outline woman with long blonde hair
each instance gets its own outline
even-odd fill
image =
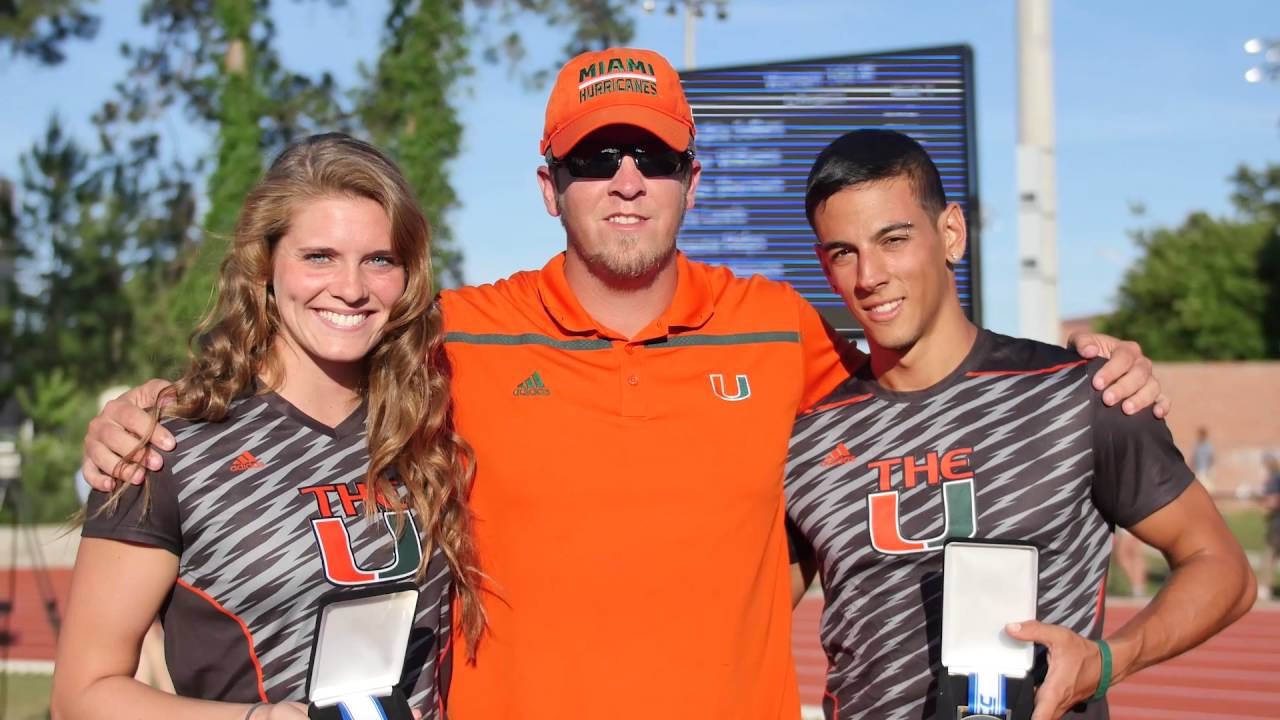
[[[58,650],[52,706],[54,718],[138,717],[228,720],[306,717],[305,688],[317,599],[331,589],[415,578],[421,592],[401,686],[415,711],[434,718],[440,705],[438,664],[448,647],[450,605],[457,626],[473,648],[484,623],[476,593],[479,581],[465,500],[472,469],[469,450],[452,429],[441,315],[433,300],[427,223],[396,166],[375,148],[343,134],[311,136],[282,152],[246,200],[219,277],[216,304],[197,332],[189,370],[164,393],[160,424],[182,441],[147,482],[91,497]],[[158,692],[132,679],[142,636],[157,613],[165,624],[167,661],[179,696]]]

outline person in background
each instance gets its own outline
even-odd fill
[[[1265,474],[1263,492],[1261,503],[1266,512],[1265,525],[1265,547],[1259,575],[1258,595],[1260,599],[1269,600],[1273,598],[1276,560],[1280,553],[1280,450],[1268,452],[1264,456],[1264,468]]]
[[[1123,528],[1117,528],[1114,540],[1114,552],[1117,563],[1125,575],[1129,585],[1130,596],[1135,598],[1146,597],[1147,575],[1147,570],[1144,544],[1131,533]]]
[[[1197,442],[1193,451],[1193,461],[1192,465],[1197,479],[1212,496],[1216,488],[1213,481],[1213,470],[1215,463],[1215,451],[1213,443],[1210,441],[1207,427],[1201,426],[1197,432]]]

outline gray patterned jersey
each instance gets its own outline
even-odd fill
[[[1061,348],[982,331],[962,365],[932,389],[898,394],[879,386],[865,369],[796,421],[787,468],[788,522],[796,552],[816,559],[826,600],[819,632],[829,663],[824,708],[829,719],[915,720],[935,717],[936,672],[940,668],[942,543],[950,537],[977,537],[1032,542],[1040,549],[1038,620],[1066,626],[1088,637],[1099,637],[1102,621],[1101,597],[1109,557],[1112,525],[1131,526],[1177,497],[1192,479],[1164,424],[1145,412],[1132,417],[1103,406],[1090,381],[1096,366]],[[1105,702],[1070,717],[1106,718]]]
[[[150,509],[144,516],[140,492],[128,491],[115,513],[96,513],[106,496],[93,493],[83,536],[137,542],[167,549],[179,557],[178,578],[162,609],[167,662],[179,695],[236,702],[304,700],[318,599],[333,589],[414,579],[422,553],[419,529],[411,519],[398,535],[394,513],[365,514],[366,495],[362,482],[368,462],[364,407],[334,429],[312,420],[273,392],[236,400],[226,420],[214,423],[163,422],[176,436],[177,448],[165,456],[165,469],[149,477]],[[435,552],[420,586],[421,592],[400,687],[427,718],[435,717],[439,702],[437,668],[449,665],[438,657],[448,638],[449,571],[441,553]]]

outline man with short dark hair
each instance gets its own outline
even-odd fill
[[[1033,543],[1039,548],[1038,616],[1007,627],[1010,637],[1047,646],[1048,674],[1038,691],[1034,720],[1107,717],[1104,693],[1109,685],[1200,643],[1247,610],[1253,599],[1252,575],[1241,549],[1177,450],[1164,423],[1146,414],[1129,416],[1103,404],[1091,381],[1098,365],[1055,347],[979,329],[965,315],[956,292],[954,266],[965,253],[966,223],[960,206],[947,203],[937,171],[923,147],[905,135],[884,129],[847,133],[821,152],[808,177],[806,205],[826,277],[864,329],[871,352],[869,363],[795,422],[787,471],[788,518],[796,548],[796,601],[818,567],[825,598],[820,634],[830,662],[824,706],[828,718],[914,720],[955,717],[955,708],[935,708],[940,657],[942,545],[950,538],[980,538]],[[1103,641],[1102,600],[1112,529],[1119,524],[1163,552],[1173,568],[1168,582],[1146,610]],[[1092,697],[1096,700],[1077,713],[1070,708]]]

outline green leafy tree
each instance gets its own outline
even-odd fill
[[[18,389],[18,398],[24,412],[33,422],[35,431],[30,441],[21,443],[19,449],[22,455],[22,518],[34,522],[63,522],[78,508],[78,501],[74,493],[73,480],[81,461],[80,442],[89,419],[96,410],[96,404],[82,390],[70,374],[59,368],[36,376],[31,386]]]
[[[109,383],[135,378],[136,308],[148,306],[137,301],[160,285],[167,262],[176,252],[191,213],[191,187],[162,177],[154,183],[145,168],[150,149],[140,146],[115,147],[106,142],[93,153],[68,136],[55,116],[40,139],[22,157],[22,203],[15,214],[0,209],[0,249],[11,261],[21,282],[12,282],[13,273],[0,273],[10,300],[0,314],[9,373],[0,399],[17,396],[23,414],[34,422],[35,435],[21,447],[24,458],[23,483],[35,520],[62,520],[75,507],[70,480],[78,465],[85,424],[95,408],[91,399]]]
[[[1221,220],[1195,212],[1179,227],[1137,232],[1135,238],[1144,254],[1126,274],[1119,291],[1118,307],[1101,325],[1103,331],[1140,342],[1148,355],[1155,360],[1246,360],[1274,356],[1274,341],[1267,338],[1267,298],[1275,292],[1276,276],[1265,276],[1262,265],[1263,252],[1274,233],[1274,225],[1266,222]]]
[[[385,25],[384,48],[360,98],[359,115],[371,141],[389,153],[398,162],[432,225],[432,263],[437,277],[461,285],[461,254],[456,248],[445,214],[457,205],[457,196],[449,181],[448,164],[458,156],[462,133],[453,102],[458,81],[469,73],[462,0],[393,0]]]
[[[0,177],[0,410],[2,410],[13,392],[13,359],[17,351],[16,335],[16,304],[18,293],[14,272],[16,267],[17,221],[14,209],[14,188],[11,182]]]
[[[542,87],[565,60],[582,52],[626,44],[634,36],[634,20],[632,16],[636,3],[625,0],[473,0],[477,20],[473,27],[473,34],[480,39],[483,58],[488,62],[503,63],[529,87]],[[562,47],[560,57],[530,59],[519,29],[539,19],[548,27],[567,33],[568,37]]]
[[[153,42],[122,48],[130,64],[127,77],[96,117],[103,135],[135,150],[144,174],[152,178],[152,205],[169,204],[179,211],[170,222],[151,227],[163,244],[144,281],[133,288],[139,322],[149,329],[135,355],[141,373],[171,376],[182,363],[187,337],[209,304],[217,270],[243,200],[262,172],[264,159],[295,138],[317,130],[347,127],[332,78],[324,74],[314,78],[285,69],[274,47],[276,31],[269,12],[269,0],[149,0],[142,5],[142,23],[155,32]],[[215,138],[212,154],[189,166],[163,153],[160,130],[176,111],[186,121],[209,129]],[[191,189],[205,176],[207,209],[197,217]]]
[[[260,0],[212,0],[213,16],[216,22],[217,42],[223,49],[217,72],[208,79],[215,92],[208,100],[216,129],[215,149],[216,161],[208,185],[209,208],[203,224],[205,237],[192,264],[173,293],[172,322],[179,328],[193,328],[209,304],[220,261],[223,256],[241,204],[262,171],[263,135],[260,124],[266,105],[258,75],[253,71],[258,53],[251,36],[257,15],[264,5]]]
[[[92,399],[105,384],[153,375],[172,376],[180,363],[187,336],[206,304],[221,255],[244,196],[260,174],[263,160],[300,136],[323,130],[359,128],[399,159],[433,223],[437,270],[452,283],[461,282],[460,259],[446,217],[459,201],[448,180],[449,163],[457,157],[461,134],[455,104],[472,69],[468,55],[473,42],[488,60],[508,63],[513,75],[532,85],[545,81],[564,57],[529,61],[516,29],[538,19],[567,33],[563,55],[628,41],[632,31],[629,3],[600,0],[388,0],[384,51],[360,88],[338,88],[327,74],[311,76],[285,68],[277,52],[269,0],[143,0],[139,5],[143,25],[154,33],[147,43],[122,48],[129,67],[115,94],[93,117],[99,144],[90,150],[69,138],[56,120],[25,157],[21,208],[13,210],[11,186],[0,177],[0,348],[12,366],[0,368],[0,404],[14,395],[37,427],[33,440],[24,446],[24,481],[39,520],[61,520],[74,506],[70,478],[78,464],[83,427],[94,410]],[[90,0],[0,0],[0,51],[52,65],[64,60],[68,41],[92,39],[99,25]],[[208,130],[216,138],[210,155],[185,160],[164,144],[162,130],[176,115]]]
[[[58,64],[65,60],[64,44],[71,39],[89,40],[96,36],[101,20],[84,8],[89,3],[84,0],[0,0],[0,50],[7,46],[11,55],[24,56],[48,65]]]
[[[627,4],[602,0],[389,0],[384,52],[368,77],[369,87],[355,96],[358,107],[343,109],[342,92],[325,73],[314,77],[285,69],[275,48],[269,0],[147,0],[140,5],[142,24],[154,31],[154,41],[122,49],[131,66],[117,93],[95,117],[104,149],[95,163],[114,167],[114,186],[104,191],[105,171],[98,171],[93,180],[105,213],[95,229],[105,248],[133,254],[122,288],[134,304],[132,319],[149,330],[126,344],[127,360],[137,373],[171,374],[180,362],[186,336],[207,306],[220,260],[243,198],[261,173],[263,160],[299,136],[322,129],[348,129],[359,124],[401,162],[433,223],[437,267],[450,282],[461,283],[460,258],[446,218],[459,201],[448,180],[448,163],[457,157],[461,131],[453,103],[460,81],[470,72],[467,37],[497,28],[521,26],[534,17],[569,30],[565,53],[625,41],[632,33]],[[9,2],[15,9],[11,37],[43,37],[53,49],[72,37],[89,37],[97,19],[74,0],[35,4]],[[188,120],[208,127],[216,137],[212,155],[185,166],[163,151],[159,128],[175,109]],[[525,61],[517,32],[499,38],[485,37],[494,60],[506,59],[513,68],[554,67],[559,58],[532,65]],[[110,375],[119,375],[121,331],[105,354]],[[204,176],[207,210],[198,216],[193,191]],[[134,234],[131,239],[109,236],[107,221]],[[105,329],[120,327],[124,315],[96,322]],[[53,51],[36,55],[54,62]],[[527,70],[526,81],[542,71]],[[33,357],[33,368],[48,359]],[[95,312],[115,311],[97,305]],[[93,324],[87,315],[76,321]]]
[[[385,27],[383,50],[373,71],[366,74],[367,85],[358,96],[357,114],[370,139],[391,154],[402,169],[432,224],[432,256],[437,279],[456,285],[463,283],[460,255],[447,216],[460,202],[449,180],[449,165],[459,154],[462,132],[455,103],[463,80],[474,72],[469,56],[472,41],[482,47],[481,56],[489,62],[504,63],[529,86],[544,83],[563,57],[529,62],[518,29],[532,19],[540,19],[552,27],[568,28],[569,39],[563,47],[564,58],[590,48],[606,47],[629,40],[634,30],[627,3],[597,0],[475,0],[469,5],[461,0],[391,0]]]
[[[90,0],[0,0],[0,53],[31,60],[44,65],[58,65],[66,59],[64,46],[72,40],[93,40],[99,28],[100,18],[86,9]],[[16,354],[17,289],[14,277],[17,249],[16,231],[17,223],[14,207],[14,187],[10,179],[0,175],[0,413],[12,398],[14,372],[12,360]]]
[[[1269,357],[1280,357],[1280,165],[1270,164],[1256,171],[1244,166],[1239,167],[1231,179],[1235,186],[1231,198],[1233,203],[1245,217],[1270,226],[1271,230],[1265,241],[1259,257],[1259,274],[1267,286],[1263,323]]]
[[[1256,171],[1246,166],[1239,166],[1230,179],[1235,186],[1230,199],[1238,210],[1247,217],[1263,221],[1280,222],[1280,165],[1270,164]]]
[[[53,118],[43,138],[23,156],[23,198],[14,241],[15,265],[25,282],[14,288],[15,335],[22,352],[14,354],[18,382],[28,383],[35,374],[63,364],[88,389],[135,377],[134,318],[139,296],[155,295],[157,288],[172,285],[173,275],[165,272],[182,245],[194,202],[191,185],[162,176],[153,183],[139,166],[146,161],[106,146],[91,153],[65,134],[59,121]]]
[[[57,117],[51,118],[43,138],[21,158],[23,195],[17,231],[16,257],[18,276],[23,278],[15,304],[17,345],[23,349],[15,358],[15,382],[25,387],[33,377],[54,367],[67,367],[71,377],[84,387],[98,386],[123,375],[125,360],[124,342],[131,324],[131,308],[123,290],[127,269],[122,261],[129,246],[130,217],[134,214],[130,192],[116,182],[120,177],[95,165],[94,158],[64,132]]]

